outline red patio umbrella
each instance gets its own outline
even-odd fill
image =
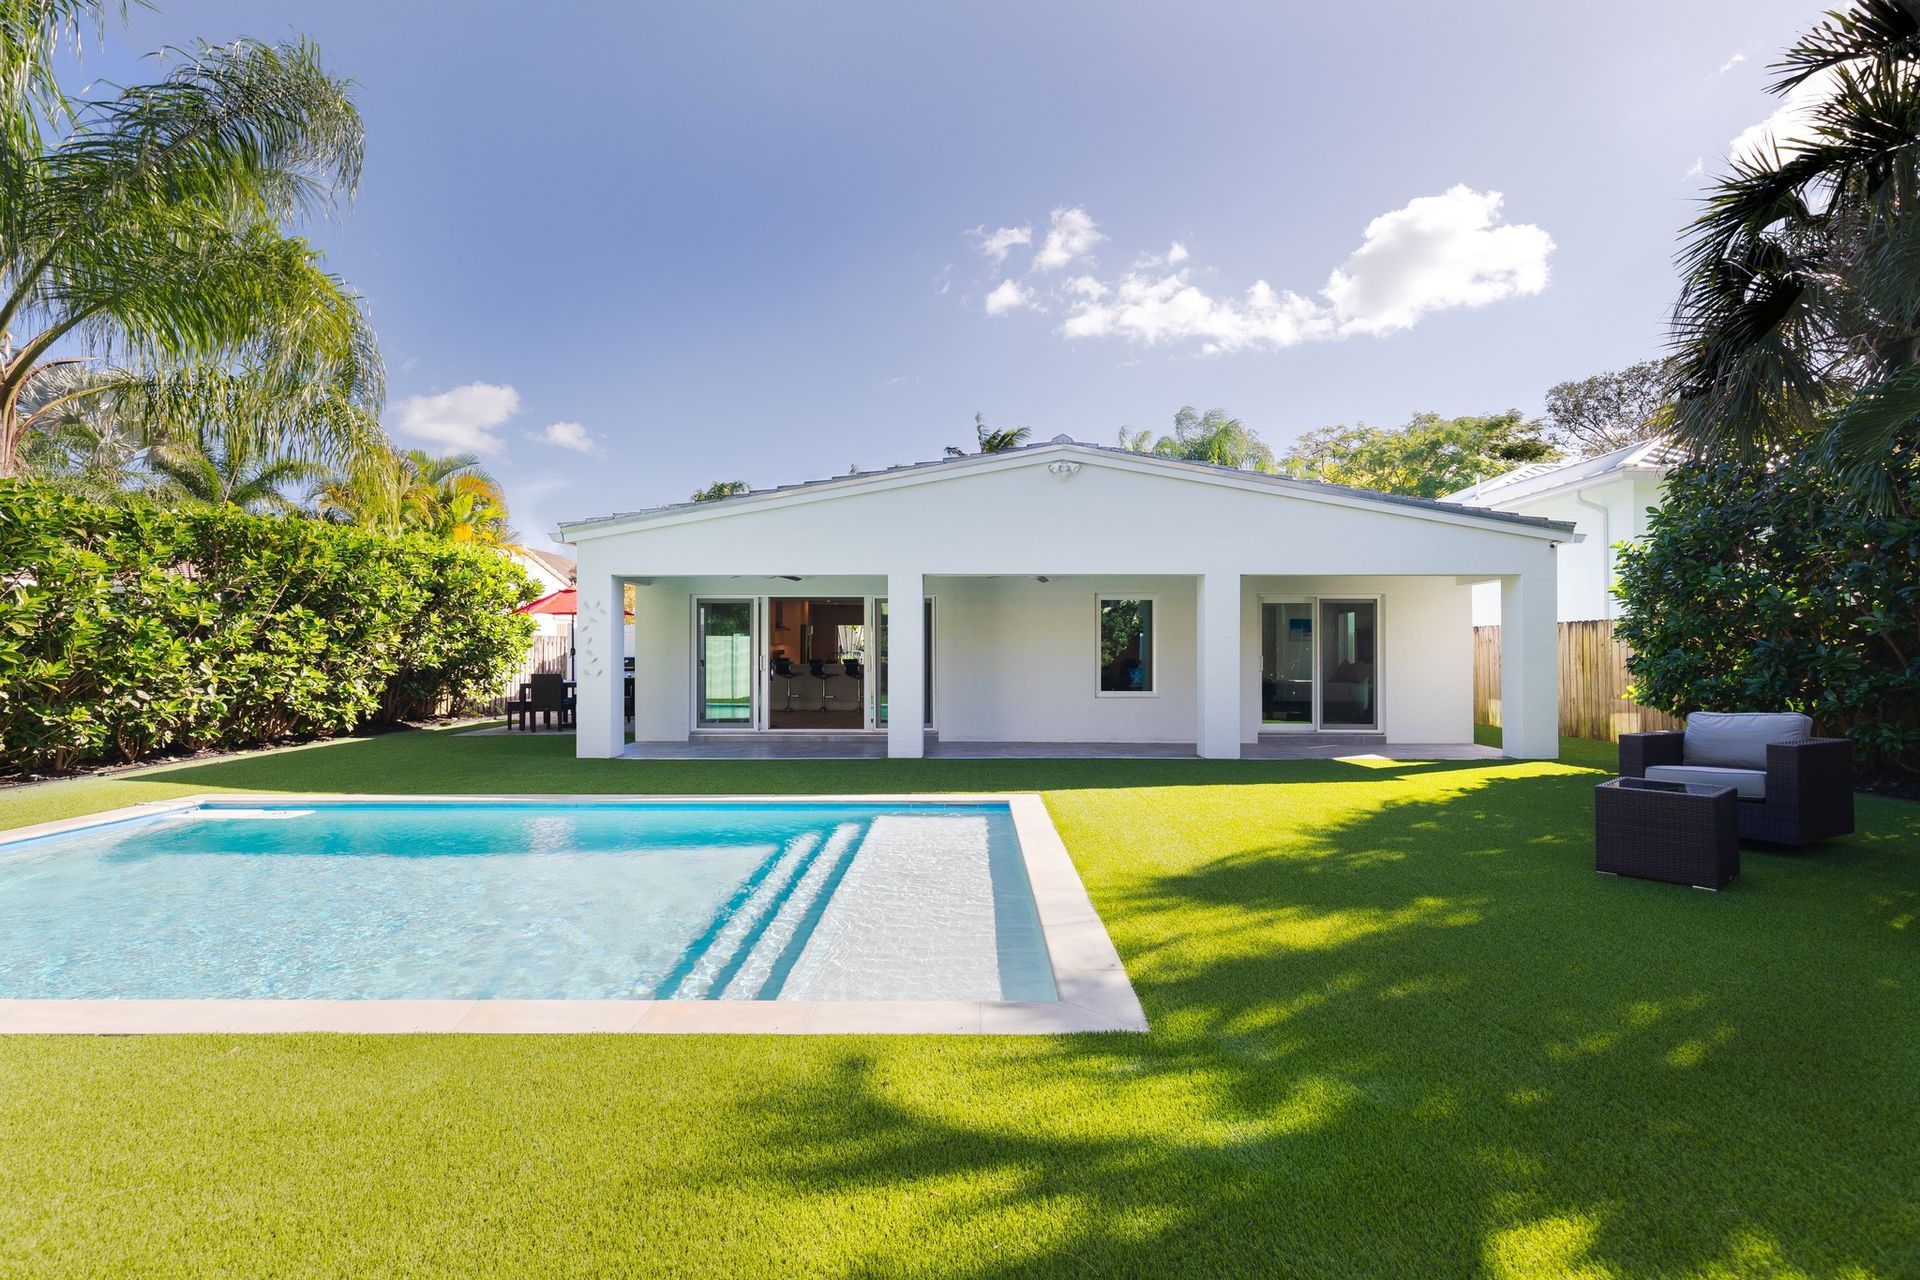
[[[527,614],[577,615],[577,590],[573,587],[567,587],[519,607],[518,611]]]

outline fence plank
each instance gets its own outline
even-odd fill
[[[1681,728],[1683,721],[1636,703],[1627,695],[1631,679],[1627,669],[1628,646],[1615,638],[1613,620],[1591,620],[1559,623],[1557,659],[1560,733],[1564,736],[1614,741],[1623,733]],[[1500,694],[1501,627],[1474,628],[1474,722],[1496,726],[1502,724]]]

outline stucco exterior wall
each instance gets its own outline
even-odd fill
[[[1261,595],[1381,596],[1380,716],[1388,741],[1445,743],[1470,741],[1472,582],[1499,579],[1528,615],[1531,635],[1552,602],[1562,534],[1319,489],[1289,486],[1068,446],[791,493],[647,515],[630,525],[577,528],[583,631],[582,753],[618,754],[619,730],[602,703],[620,631],[606,606],[624,581],[636,585],[632,647],[636,657],[636,739],[682,741],[692,724],[692,601],[699,596],[886,595],[888,581],[920,582],[935,599],[935,729],[949,740],[1198,742],[1201,755],[1229,755],[1259,734],[1259,603]],[[1097,696],[1096,603],[1101,596],[1150,596],[1156,601],[1156,689],[1152,697]],[[1508,743],[1514,754],[1551,755],[1555,748],[1551,622],[1538,637],[1510,646],[1517,705],[1540,701]],[[890,753],[918,753],[917,734],[890,738]]]

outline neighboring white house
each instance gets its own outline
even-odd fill
[[[1562,622],[1616,618],[1620,609],[1613,592],[1617,543],[1638,541],[1647,532],[1647,511],[1660,505],[1663,481],[1676,456],[1672,448],[1658,441],[1645,441],[1590,458],[1567,462],[1529,464],[1447,496],[1442,500],[1573,524],[1583,539],[1560,555],[1557,615]],[[1487,583],[1474,591],[1474,626],[1487,626],[1501,623],[1498,587]]]
[[[889,756],[920,757],[929,742],[1188,743],[1201,757],[1231,758],[1269,734],[1320,734],[1364,744],[1466,744],[1472,742],[1472,585],[1495,582],[1509,630],[1502,652],[1507,755],[1549,759],[1557,754],[1555,599],[1558,549],[1576,536],[1570,524],[1139,454],[1057,438],[1050,443],[561,525],[578,555],[578,754],[617,757],[627,750],[622,701],[622,589],[634,587],[634,740],[680,743],[725,735],[802,731],[884,735]]]
[[[541,598],[573,585],[575,564],[573,559],[561,553],[517,545],[502,548],[502,552],[522,569],[536,584]],[[563,616],[536,614],[536,637],[564,637],[569,634],[571,620]]]

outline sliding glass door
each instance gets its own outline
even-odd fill
[[[754,642],[755,603],[751,600],[699,600],[696,607],[695,661],[695,720],[700,727],[751,728],[756,724]]]
[[[1314,607],[1309,600],[1262,603],[1261,691],[1263,723],[1311,729],[1314,722]]]
[[[1370,600],[1321,600],[1320,605],[1321,639],[1321,726],[1330,729],[1376,729],[1378,725],[1377,602]]]
[[[1378,707],[1378,601],[1374,599],[1303,599],[1264,601],[1261,606],[1261,722],[1270,730],[1377,730],[1380,726]]]

